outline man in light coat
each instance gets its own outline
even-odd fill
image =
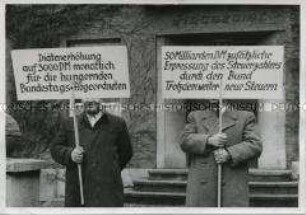
[[[254,114],[246,111],[240,111],[229,108],[225,110],[222,118],[223,124],[221,133],[219,133],[219,126],[218,109],[213,108],[205,111],[194,111],[189,114],[180,145],[182,150],[187,153],[189,162],[189,171],[187,189],[186,205],[194,207],[217,207],[217,190],[218,164],[222,164],[222,207],[245,207],[249,205],[248,178],[248,162],[251,160],[260,156],[262,149],[262,144],[260,136],[257,130],[256,121]]]

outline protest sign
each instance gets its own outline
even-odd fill
[[[284,98],[283,83],[284,51],[282,46],[164,46],[162,49],[162,94],[163,98],[174,99],[180,99],[193,98],[197,99],[212,98],[218,98],[222,91],[222,98],[231,99],[280,99]]]
[[[59,99],[71,99],[73,92],[76,99],[83,98],[128,98],[130,95],[130,89],[127,56],[127,50],[125,46],[98,46],[96,47],[60,48],[40,49],[12,50],[12,56],[17,96],[18,100],[36,100]]]

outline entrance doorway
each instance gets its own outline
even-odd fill
[[[232,33],[216,33],[173,35],[165,35],[157,38],[157,52],[158,84],[157,103],[170,105],[171,110],[159,110],[157,113],[157,168],[186,168],[186,157],[184,152],[180,149],[179,142],[182,131],[186,123],[187,114],[191,111],[174,108],[172,107],[191,107],[191,102],[204,103],[208,101],[204,100],[195,100],[189,99],[185,100],[167,99],[161,98],[161,47],[166,45],[183,46],[228,46],[233,45],[237,46],[258,45],[266,44],[265,41],[271,34],[271,32],[240,32]],[[267,119],[270,119],[268,123],[273,124],[271,121],[275,119],[274,123],[279,123],[284,126],[284,115],[279,119],[277,119],[280,115],[268,113],[258,113],[257,108],[250,110],[253,111],[259,122],[259,126],[264,140],[264,144],[269,144],[269,150],[273,147],[274,141],[282,141],[282,147],[278,147],[278,151],[280,151],[281,160],[286,160],[285,157],[284,131],[280,131],[280,137],[274,139],[266,130],[266,126],[261,127],[261,125],[265,125]],[[257,107],[264,101],[254,100],[237,100],[234,102],[253,104],[253,107]],[[257,167],[257,160],[251,163],[251,167]],[[273,131],[274,127],[273,125],[268,127]],[[280,168],[286,168],[282,163]],[[240,105],[243,106],[249,107],[249,105]]]

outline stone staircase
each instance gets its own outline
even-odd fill
[[[161,207],[164,206],[184,206],[185,202],[185,196],[187,180],[187,169],[152,169],[148,171],[148,177],[134,180],[134,188],[125,189],[126,206],[133,206],[146,207],[155,206]],[[298,207],[298,182],[292,179],[292,175],[290,170],[272,170],[250,169],[250,180],[249,184],[250,194],[250,205],[253,207]]]

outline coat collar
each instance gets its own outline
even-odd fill
[[[201,120],[203,125],[211,134],[220,132],[219,131],[219,116],[213,111],[204,111],[201,117]],[[238,117],[237,116],[237,111],[227,110],[223,113],[222,120],[222,131],[226,129],[235,125]]]
[[[93,128],[92,128],[90,123],[86,114],[84,113],[80,114],[79,118],[79,122],[80,126],[83,126],[88,127],[93,129],[94,128],[98,127],[104,124],[108,124],[109,120],[109,114],[106,112],[104,112],[102,116],[100,118],[95,124]]]

